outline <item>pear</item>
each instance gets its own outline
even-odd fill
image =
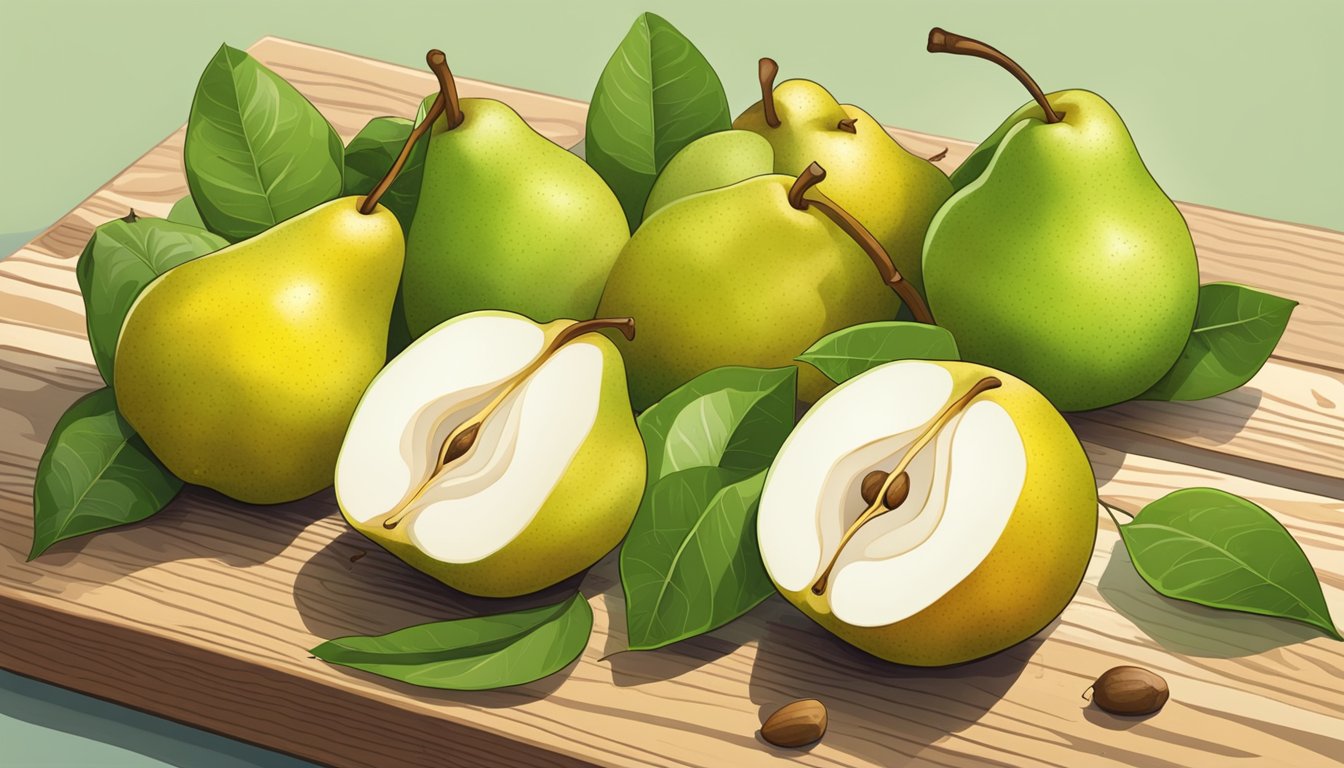
[[[1062,417],[1041,394],[1011,375],[975,364],[956,361],[899,361],[878,366],[845,382],[813,406],[786,440],[767,474],[758,512],[758,540],[764,566],[782,595],[813,620],[847,642],[885,660],[917,666],[941,666],[973,660],[1003,650],[1035,634],[1063,610],[1079,586],[1091,556],[1097,528],[1097,498],[1093,473],[1082,447]]]
[[[633,323],[629,318],[580,322],[565,319],[541,325],[517,314],[480,310],[451,319],[423,335],[387,365],[364,392],[345,439],[335,473],[335,492],[343,515],[358,531],[415,567],[457,589],[475,595],[497,597],[521,595],[548,587],[593,564],[621,540],[633,519],[642,494],[646,472],[644,448],[629,404],[621,355],[599,329],[614,328],[633,335]]]
[[[831,385],[816,369],[793,362],[820,337],[856,323],[892,319],[904,298],[922,321],[930,319],[918,295],[891,264],[881,246],[853,217],[818,193],[808,191],[825,178],[825,170],[813,163],[798,179],[773,173],[680,199],[645,221],[622,251],[609,278],[599,306],[600,316],[638,316],[642,333],[637,340],[625,346],[632,402],[640,411],[694,376],[727,364],[767,368],[798,365],[800,398],[811,403]]]
[[[623,208],[602,179],[582,160],[536,133],[511,107],[493,99],[458,99],[455,84],[441,53],[431,52],[431,65],[440,79],[440,95],[425,122],[432,124],[418,204],[409,232],[403,290],[406,316],[413,337],[453,316],[482,308],[516,311],[539,321],[592,317],[605,279],[629,233]]]
[[[766,138],[774,149],[774,172],[797,176],[812,162],[818,162],[830,172],[827,181],[817,189],[864,224],[883,245],[902,275],[922,291],[921,247],[928,226],[935,213],[953,191],[947,176],[927,159],[911,154],[865,111],[853,105],[839,103],[823,86],[809,80],[795,79],[773,86],[778,67],[772,59],[762,58],[758,71],[763,99],[745,110],[733,123],[734,128],[752,131]]]
[[[243,502],[263,504],[295,500],[329,486],[342,438],[362,392],[384,363],[391,310],[403,264],[404,239],[394,214],[366,198],[346,197],[324,203],[244,241],[183,264],[159,276],[140,293],[126,317],[118,339],[114,365],[118,409],[167,468],[184,481],[209,487]]]
[[[657,177],[647,199],[643,218],[646,219],[659,209],[674,201],[692,194],[719,188],[756,176],[772,173],[773,167],[773,150],[769,142],[755,133],[739,130],[728,130],[712,133],[695,140],[674,154]]]
[[[1098,94],[1076,90],[1045,95],[1018,64],[986,44],[934,29],[928,49],[987,58],[1007,68],[1025,84],[1035,99],[1017,111],[966,160],[951,179],[957,191],[932,222],[924,247],[925,293],[938,322],[952,332],[964,357],[1006,370],[1030,382],[1063,411],[1088,410],[1132,399],[1158,381],[1178,359],[1192,328],[1197,302],[1199,272],[1194,247],[1184,218],[1147,171],[1121,118]]]

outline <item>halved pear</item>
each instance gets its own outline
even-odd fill
[[[1091,465],[1069,426],[1044,397],[1019,379],[986,367],[965,362],[901,361],[881,365],[842,384],[816,404],[787,439],[768,473],[759,509],[758,536],[764,565],[781,593],[812,619],[847,642],[882,659],[911,665],[940,666],[973,660],[1003,650],[1035,634],[1061,612],[1079,586],[1093,549],[1097,524],[1097,495]]]
[[[630,525],[642,494],[646,471],[643,444],[633,418],[622,361],[616,347],[597,330],[614,327],[633,334],[631,320],[556,321],[543,325],[507,312],[483,311],[461,315],[430,330],[389,363],[369,386],[355,412],[336,466],[335,489],[341,512],[357,530],[417,568],[462,591],[481,596],[515,596],[546,588],[592,565],[619,542]]]

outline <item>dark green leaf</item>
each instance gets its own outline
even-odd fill
[[[596,86],[587,120],[585,151],[589,164],[604,178],[622,204],[632,230],[639,224],[649,191],[658,172],[677,151],[702,135],[730,128],[731,120],[727,99],[718,76],[699,50],[668,22],[651,12],[640,15],[605,67]]]
[[[874,367],[891,361],[910,359],[941,360],[959,360],[959,352],[950,332],[941,327],[917,322],[885,321],[857,325],[829,334],[818,341],[796,359],[811,364],[836,383],[841,383]]]
[[[1286,618],[1310,624],[1336,639],[1342,639],[1331,619],[1318,580],[1309,561],[1289,532],[1266,510],[1240,497],[1210,487],[1178,490],[1146,506],[1130,524],[1119,525],[1120,534],[1138,572],[1149,585],[1165,596],[1222,609]]]
[[[227,241],[200,228],[164,219],[139,218],[133,221],[119,219],[99,225],[77,261],[76,272],[85,305],[89,340],[95,362],[106,383],[112,385],[114,354],[123,320],[141,290],[161,274],[187,261],[227,246]]]
[[[112,389],[105,388],[89,394],[72,405],[59,420],[39,462],[34,489],[34,532],[30,558],[36,557],[57,541],[141,520],[161,510],[179,491],[183,483],[165,469],[135,432],[117,413]]]
[[[345,151],[344,195],[366,195],[382,180],[400,153],[414,126],[411,120],[398,117],[378,117],[372,119],[351,141]],[[426,134],[413,148],[400,172],[379,201],[396,216],[404,232],[409,231],[417,203],[428,136]]]
[[[626,604],[629,647],[634,650],[649,650],[713,630],[749,611],[775,591],[760,558],[756,534],[757,507],[765,477],[764,470],[742,480],[740,473],[716,467],[702,466],[669,474],[650,486],[620,552],[620,569]]]
[[[201,75],[191,108],[184,147],[184,160],[189,189],[199,213],[210,230],[233,241],[249,238],[286,219],[342,194],[343,148],[338,134],[314,106],[288,83],[242,51],[223,45]]]
[[[592,628],[592,609],[580,593],[559,604],[515,612],[418,625],[378,636],[351,636],[328,641],[311,650],[313,655],[330,663],[351,667],[419,686],[458,690],[483,690],[523,684],[543,678],[566,667],[585,650]]]
[[[796,367],[776,369],[725,367],[707,372],[675,390],[641,414],[637,422],[646,446],[649,484],[676,471],[697,467],[721,467],[743,476],[756,473],[768,467],[794,424],[796,392]]]
[[[186,195],[174,204],[167,217],[170,221],[205,229],[205,225],[190,195]]]
[[[1139,398],[1158,400],[1196,400],[1220,395],[1244,385],[1257,373],[1272,353],[1285,329],[1296,302],[1230,283],[1213,283],[1200,286],[1195,326],[1180,357],[1170,371]]]

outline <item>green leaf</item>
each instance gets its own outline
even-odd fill
[[[1171,370],[1139,398],[1157,400],[1196,400],[1216,396],[1243,386],[1257,373],[1272,353],[1285,329],[1296,302],[1230,283],[1214,283],[1201,286],[1194,328],[1181,355]]]
[[[162,509],[179,491],[183,483],[162,466],[137,434],[117,413],[113,391],[104,387],[75,402],[59,420],[38,464],[34,489],[34,535],[29,559],[35,558],[57,541],[145,519]]]
[[[190,195],[186,195],[175,203],[167,216],[167,220],[196,227],[202,229],[206,227]]]
[[[1305,554],[1289,532],[1266,510],[1240,497],[1210,487],[1178,490],[1146,506],[1130,524],[1118,525],[1123,541],[1138,572],[1149,585],[1165,596],[1210,607],[1290,619],[1314,626],[1336,639],[1342,639],[1331,619],[1319,582]]]
[[[351,141],[345,150],[344,195],[367,195],[387,173],[400,153],[415,125],[410,119],[397,117],[375,117]],[[428,135],[416,143],[398,175],[378,201],[385,206],[396,216],[404,232],[410,229],[418,199]]]
[[[647,451],[649,485],[674,472],[696,467],[722,467],[742,475],[753,474],[768,467],[794,424],[796,392],[796,367],[776,369],[722,367],[705,373],[675,390],[640,415],[638,423]]]
[[[566,667],[584,651],[591,633],[593,617],[590,606],[580,593],[559,604],[509,613],[422,624],[378,636],[351,636],[328,641],[312,649],[311,653],[322,660],[420,686],[456,690],[483,690],[523,684],[543,678]]]
[[[82,252],[76,266],[77,278],[85,304],[89,340],[95,362],[106,383],[113,384],[113,364],[116,345],[124,318],[140,292],[159,275],[185,262],[227,246],[227,241],[211,233],[193,226],[163,219],[134,218],[129,216],[99,225]]]
[[[343,147],[339,136],[317,109],[288,83],[242,51],[222,45],[201,76],[191,108],[184,147],[184,162],[190,193],[208,229],[232,241],[247,239],[286,219],[342,194]]]
[[[750,610],[775,591],[760,558],[756,534],[757,507],[765,478],[765,470],[743,479],[738,471],[702,466],[673,473],[654,483],[639,509],[620,553],[620,571],[626,602],[629,649],[638,650],[653,649],[716,629]]]
[[[820,339],[796,359],[811,364],[836,383],[841,383],[879,365],[896,360],[914,359],[935,360],[959,360],[959,352],[951,333],[944,328],[919,322],[885,321],[857,325],[834,332]]]
[[[731,120],[727,99],[718,76],[699,50],[667,21],[652,13],[641,13],[606,65],[593,94],[587,120],[585,147],[587,161],[606,181],[622,204],[632,230],[638,226],[655,177],[678,150],[703,135],[730,128]]]

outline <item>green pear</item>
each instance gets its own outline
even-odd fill
[[[454,318],[427,332],[388,364],[369,386],[353,417],[335,472],[335,491],[342,513],[355,529],[419,569],[466,593],[496,597],[515,596],[546,588],[590,566],[619,543],[633,520],[645,485],[646,457],[627,394],[624,369],[617,349],[599,330],[612,327],[633,334],[631,319],[562,321],[540,325],[511,312],[479,311]]]
[[[251,503],[277,503],[301,498],[329,486],[342,439],[361,393],[384,364],[390,315],[403,262],[404,239],[395,215],[381,205],[364,214],[360,197],[345,197],[319,205],[247,240],[183,264],[159,276],[142,291],[128,312],[118,339],[114,365],[118,409],[170,471],[182,479]]]
[[[932,222],[923,250],[927,299],[939,324],[951,331],[964,358],[1002,369],[1031,383],[1063,411],[1088,410],[1128,400],[1144,392],[1171,368],[1184,347],[1195,318],[1199,274],[1195,251],[1185,220],[1146,169],[1120,116],[1098,94],[1076,90],[1045,95],[1012,59],[981,43],[935,29],[930,38],[930,51],[967,52],[999,62],[1026,83],[1035,100],[1017,111],[969,157],[951,179],[957,191]]]
[[[726,186],[752,177],[772,173],[774,163],[773,150],[769,142],[757,134],[740,130],[727,130],[708,134],[686,145],[670,159],[656,179],[646,202],[644,220],[673,201],[693,194]]]
[[[495,99],[458,99],[451,75],[441,58],[431,64],[441,76],[440,117],[433,116],[419,199],[409,234],[403,286],[405,313],[413,337],[454,316],[480,309],[508,309],[541,321],[592,317],[605,279],[630,232],[621,205],[602,179],[582,160],[534,131],[513,109]]]
[[[821,336],[858,323],[892,319],[900,304],[893,288],[923,307],[918,296],[898,275],[870,233],[821,194],[807,191],[825,176],[815,163],[798,178],[773,173],[674,201],[643,223],[620,254],[598,306],[601,316],[637,316],[640,324],[639,337],[624,348],[632,401],[641,411],[696,375],[727,364],[773,368],[789,365]],[[832,385],[811,366],[799,365],[799,397],[811,403]]]
[[[853,105],[841,104],[824,88],[813,81],[796,79],[773,86],[778,67],[771,59],[761,59],[760,73],[762,100],[745,110],[734,122],[734,128],[752,131],[766,138],[774,149],[774,172],[797,176],[814,160],[826,168],[829,175],[817,190],[845,209],[866,226],[882,244],[903,276],[922,291],[921,248],[926,230],[934,214],[953,191],[946,175],[926,159],[912,154],[893,139],[867,112]]]

